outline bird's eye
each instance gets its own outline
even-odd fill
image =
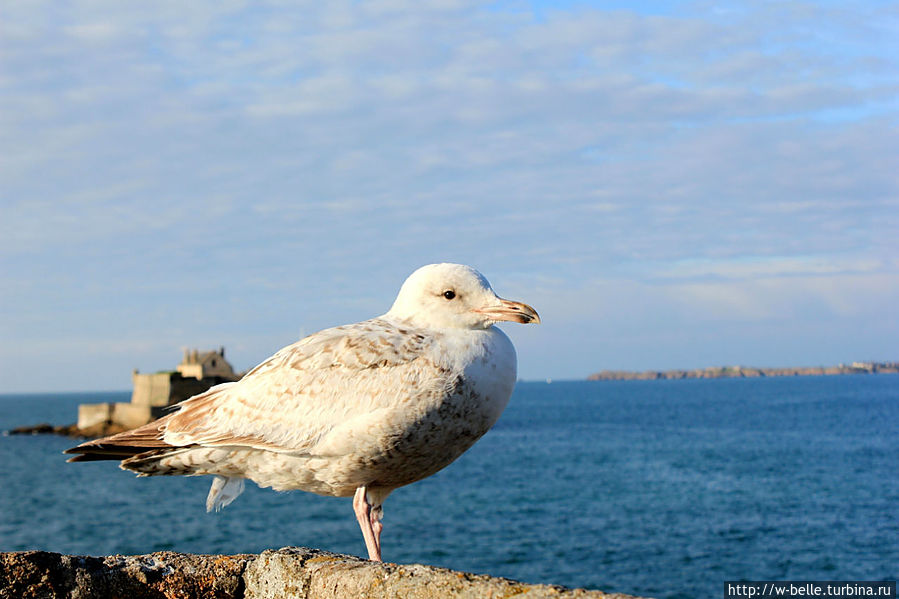
[[[452,290],[447,290],[443,293],[443,297],[448,300],[453,300],[456,296],[455,292]]]

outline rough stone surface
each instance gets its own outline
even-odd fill
[[[5,599],[63,599],[127,598],[134,599],[237,599],[244,597],[242,573],[250,556],[208,556],[161,552],[138,556],[109,556],[105,557],[71,556],[39,551],[0,553],[0,598]]]
[[[635,599],[626,595],[548,585],[531,585],[510,580],[420,565],[383,564],[308,548],[286,548],[257,555],[198,555],[163,552],[137,556],[112,556],[102,557],[70,556],[38,551],[0,553],[0,599],[299,599],[400,599],[476,598],[557,599]]]

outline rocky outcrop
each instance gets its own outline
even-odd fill
[[[97,557],[73,556],[37,551],[0,553],[0,599],[38,598],[43,599],[104,599],[114,597],[137,599],[313,599],[401,598],[406,599],[497,598],[514,597],[524,599],[635,599],[626,595],[548,585],[531,585],[510,580],[421,565],[384,564],[307,548],[286,548],[257,555],[200,555],[160,552],[146,555]]]
[[[129,430],[128,428],[114,423],[104,422],[85,428],[79,428],[77,424],[63,425],[52,425],[48,423],[42,423],[35,425],[17,427],[4,432],[7,435],[20,435],[53,434],[75,438],[93,438],[115,434]]]

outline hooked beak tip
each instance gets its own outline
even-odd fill
[[[535,309],[527,304],[509,300],[501,299],[501,305],[478,310],[477,312],[488,315],[492,319],[496,321],[509,321],[524,324],[539,324],[541,321],[539,316]]]

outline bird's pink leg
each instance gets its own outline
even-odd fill
[[[379,558],[380,560],[380,536],[383,529],[383,525],[381,521],[383,514],[383,507],[379,505],[373,507],[371,510],[371,514],[370,519],[378,552]]]
[[[380,544],[380,536],[383,526],[381,522],[382,510],[381,506],[373,507],[369,501],[366,492],[366,488],[364,485],[357,488],[354,496],[353,505],[355,513],[364,537],[370,560],[375,561],[381,561]]]

